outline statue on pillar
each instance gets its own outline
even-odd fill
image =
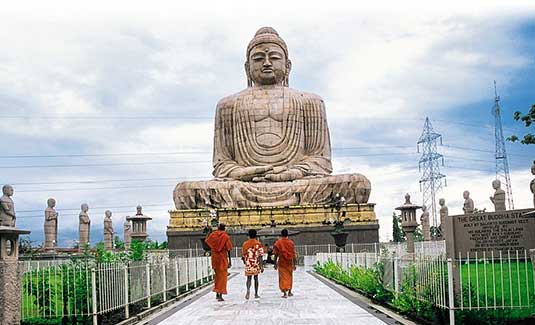
[[[47,201],[47,207],[45,210],[45,216],[44,231],[45,235],[44,248],[46,250],[55,250],[57,244],[58,224],[57,222],[58,214],[56,210],[55,211],[56,201],[54,198],[49,198]]]
[[[463,197],[465,201],[464,200],[463,210],[465,215],[474,213],[474,204],[473,200],[468,196],[470,196],[470,192],[466,190],[466,191],[463,192]]]
[[[104,226],[104,245],[106,250],[113,250],[113,239],[114,233],[112,219],[112,213],[109,209],[105,211]]]
[[[16,221],[16,216],[14,203],[11,198],[14,194],[14,190],[11,185],[6,184],[2,188],[3,195],[0,198],[0,226],[15,227]]]
[[[79,215],[79,249],[82,250],[89,244],[90,240],[90,224],[91,222],[88,213],[88,206],[85,202],[81,206],[81,211]]]
[[[531,192],[533,195],[533,204],[535,208],[535,178],[531,181],[530,186]],[[534,161],[531,167],[531,172],[535,177],[535,161]]]
[[[431,239],[430,224],[429,215],[429,211],[428,211],[426,206],[424,204],[422,207],[422,212],[423,212],[420,218],[421,223],[422,227],[422,231],[423,237],[425,241],[430,241]]]
[[[439,201],[440,209],[439,214],[440,212],[440,221],[439,232],[441,237],[445,237],[444,230],[444,226],[447,218],[449,214],[448,208],[446,205],[445,200],[444,198],[440,198]]]
[[[497,179],[492,182],[492,186],[495,191],[494,195],[490,197],[491,202],[493,203],[495,208],[495,212],[506,211],[506,195],[505,191],[501,188],[501,184],[500,180]]]
[[[125,249],[130,249],[132,228],[131,225],[130,221],[128,219],[131,217],[127,216],[126,215],[127,220],[124,223],[123,227],[123,231],[124,239]]]

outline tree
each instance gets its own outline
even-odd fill
[[[526,127],[528,128],[535,123],[535,103],[531,108],[527,114],[523,114],[519,111],[516,111],[512,117],[517,121],[522,121]],[[531,133],[526,133],[520,141],[523,144],[535,144],[535,136]],[[515,142],[519,140],[518,136],[513,135],[507,138],[508,141]]]
[[[393,217],[392,215],[393,221],[393,230],[392,228],[393,236],[393,242],[401,242],[405,241],[405,234],[401,228],[399,224],[399,217],[397,216],[395,212],[393,212]]]

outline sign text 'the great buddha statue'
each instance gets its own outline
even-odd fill
[[[245,90],[220,100],[217,106],[215,125],[213,161],[215,180],[184,182],[177,185],[174,192],[174,201],[177,209],[267,207],[324,204],[329,203],[334,195],[339,192],[350,203],[366,203],[371,191],[370,181],[364,176],[359,174],[332,175],[330,138],[324,103],[320,96],[288,88],[291,65],[286,44],[273,28],[265,27],[259,30],[248,45],[245,66],[249,86]]]

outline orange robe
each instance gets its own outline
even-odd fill
[[[215,277],[214,287],[213,291],[222,294],[227,294],[228,261],[228,253],[233,247],[229,235],[224,231],[216,230],[205,239],[205,243],[211,248],[211,258],[212,268],[214,269]]]
[[[286,291],[292,289],[293,281],[294,260],[296,257],[294,242],[286,237],[283,237],[275,242],[274,246],[273,253],[278,256],[278,265],[279,283],[279,287],[281,291]]]
[[[242,247],[242,256],[244,260],[245,264],[245,276],[251,276],[258,275],[261,271],[262,268],[261,263],[262,263],[260,259],[264,253],[262,244],[256,239],[250,239],[245,241]]]

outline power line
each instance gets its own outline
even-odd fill
[[[158,152],[114,153],[104,153],[82,154],[65,154],[31,155],[24,154],[22,155],[0,155],[0,158],[5,159],[13,159],[36,158],[60,158],[83,157],[103,157],[138,156],[163,155],[177,155],[200,154],[211,154],[211,151],[183,151],[181,152]],[[400,145],[370,145],[366,146],[362,146],[344,147],[338,147],[332,148],[333,151],[342,150],[355,150],[366,149],[389,148],[412,148],[412,146]]]
[[[149,165],[158,165],[181,164],[189,164],[208,163],[212,163],[212,161],[155,161],[151,162],[133,162],[111,163],[78,164],[47,165],[36,165],[0,166],[0,169],[16,169],[39,168],[59,168],[82,167],[95,167],[118,166],[126,166]],[[341,156],[336,156],[340,158],[357,157],[387,156],[394,154],[399,155],[413,155],[416,153],[406,152],[391,152],[389,153],[381,153],[361,154]]]
[[[101,206],[94,207],[90,207],[91,212],[92,211],[100,209],[116,209],[127,208],[131,208],[135,209],[138,204],[131,204],[129,205],[114,206],[108,207],[99,207]],[[145,207],[166,206],[170,204],[163,202],[162,203],[144,204],[141,206]],[[61,212],[64,211],[79,211],[81,207],[76,207],[78,208],[59,208],[55,210]],[[45,211],[42,209],[40,210],[21,210],[17,211],[17,215],[19,213],[32,213]]]

